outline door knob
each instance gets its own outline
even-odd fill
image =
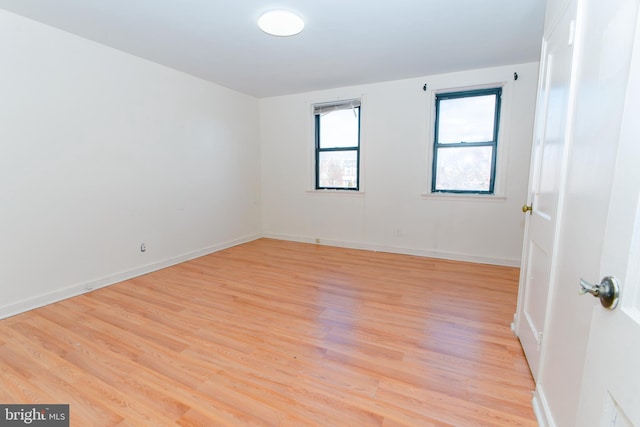
[[[588,282],[583,279],[580,279],[580,294],[583,295],[588,293],[600,299],[602,306],[613,311],[617,307],[619,300],[619,286],[615,277],[609,276],[605,276],[599,284],[595,285]]]
[[[526,204],[522,206],[522,212],[525,213],[529,212],[530,216],[532,213],[533,205],[526,205]]]

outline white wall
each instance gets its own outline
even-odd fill
[[[320,239],[320,243],[519,266],[524,222],[521,206],[526,201],[529,164],[538,69],[537,62],[495,68],[477,70],[264,99],[260,100],[260,128],[262,160],[263,231],[269,237],[305,241]],[[432,127],[433,91],[504,82],[498,172],[501,179],[498,184],[501,197],[443,197],[425,196],[429,187],[430,166],[429,162]],[[362,194],[330,191],[313,191],[313,125],[310,107],[313,103],[362,97]],[[428,92],[422,91],[423,83],[428,83]],[[518,81],[513,80],[513,72],[519,73]]]
[[[259,236],[260,218],[258,103],[256,99],[0,10],[0,317],[119,280]],[[141,253],[140,243],[145,242],[148,251]]]

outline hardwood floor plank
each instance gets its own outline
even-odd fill
[[[9,403],[21,404],[28,403],[65,403],[74,408],[71,412],[71,418],[80,425],[115,425],[123,419],[112,410],[107,408],[101,400],[94,399],[87,395],[91,388],[83,386],[80,392],[73,384],[75,377],[83,374],[77,371],[71,376],[64,375],[71,371],[65,368],[66,362],[55,355],[49,355],[46,350],[41,352],[36,347],[20,344],[15,341],[12,349],[0,348],[0,359],[3,363],[14,367],[22,382],[20,387],[24,394],[30,396],[37,395],[38,399],[16,400],[12,399]],[[6,380],[3,375],[3,386]]]
[[[517,298],[518,269],[271,240],[260,239],[0,321],[0,401],[7,403],[70,403],[72,426],[373,426],[536,426],[530,402],[534,385],[519,343],[509,329]]]
[[[531,425],[529,420],[516,413],[505,412],[502,407],[497,405],[493,407],[475,402],[468,397],[474,392],[471,388],[466,394],[459,397],[453,397],[449,394],[443,394],[430,390],[425,392],[424,388],[418,388],[402,382],[393,380],[382,381],[377,396],[381,399],[397,402],[406,409],[413,411],[420,415],[429,416],[436,414],[439,421],[457,426],[481,425],[486,426],[514,426]]]

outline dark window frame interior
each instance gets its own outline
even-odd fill
[[[320,121],[321,113],[314,113],[315,133],[315,190],[336,190],[359,191],[360,187],[360,158],[361,124],[361,105],[353,106],[351,105],[352,101],[347,101],[347,102],[335,104],[336,109],[341,109],[340,106],[344,105],[344,109],[357,109],[358,111],[357,117],[358,121],[357,145],[350,147],[343,147],[321,148],[320,145],[321,123]],[[355,151],[356,153],[356,180],[355,187],[338,187],[320,186],[320,154],[324,152],[338,152],[340,151],[348,152]]]
[[[433,149],[432,175],[431,180],[431,193],[437,193],[472,194],[486,194],[491,195],[495,193],[496,164],[497,156],[497,150],[501,105],[502,87],[440,93],[436,93],[435,111],[435,129]],[[493,140],[480,142],[464,142],[441,144],[439,140],[440,100],[456,99],[479,96],[485,96],[487,95],[496,95],[494,118]],[[464,149],[464,147],[481,147],[486,146],[492,147],[491,166],[491,175],[488,191],[476,190],[436,189],[437,177],[437,171],[438,149]]]

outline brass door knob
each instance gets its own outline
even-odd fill
[[[522,206],[522,212],[525,213],[529,212],[530,215],[532,212],[533,206],[531,205],[526,205],[526,204]]]

